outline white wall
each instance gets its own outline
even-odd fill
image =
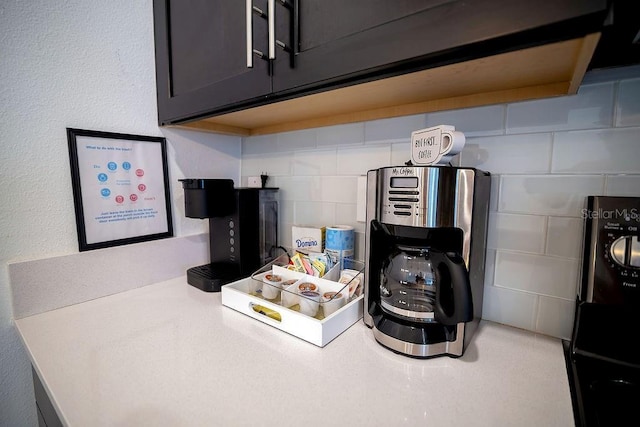
[[[37,426],[29,362],[13,326],[7,268],[7,262],[78,253],[66,134],[66,127],[167,137],[175,234],[183,236],[206,231],[206,222],[184,218],[183,195],[178,179],[186,176],[239,178],[240,138],[173,130],[161,130],[157,127],[152,11],[152,0],[124,1],[72,0],[63,2],[6,0],[0,4],[0,426]]]
[[[242,179],[265,172],[273,176],[271,184],[281,188],[281,212],[280,243],[291,248],[291,224],[318,225],[349,224],[357,229],[356,257],[364,259],[364,227],[356,219],[357,176],[377,167],[402,164],[410,158],[409,138],[411,131],[440,124],[451,124],[467,135],[467,145],[454,162],[492,172],[492,196],[488,235],[487,268],[483,312],[483,318],[566,339],[570,335],[578,280],[582,222],[580,216],[585,196],[595,194],[640,196],[640,66],[593,73],[575,96],[418,115],[248,138],[243,139]]]

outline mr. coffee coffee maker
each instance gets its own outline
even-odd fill
[[[234,188],[234,182],[230,179],[181,179],[185,197],[185,216],[191,218],[209,219],[209,233],[210,263],[187,269],[187,283],[207,292],[218,292],[223,285],[248,276],[275,258],[275,251],[277,247],[277,223],[278,215],[277,188]]]
[[[365,306],[363,319],[379,343],[397,353],[422,358],[443,355],[458,357],[463,354],[481,317],[484,277],[486,235],[490,189],[490,174],[476,169],[438,166],[401,166],[381,168],[369,171],[367,177],[365,286],[364,291]]]

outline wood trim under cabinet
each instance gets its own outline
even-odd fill
[[[515,51],[469,61],[327,91],[178,125],[173,127],[244,136],[259,135],[358,122],[416,114],[569,95],[577,93],[601,34],[595,33],[581,38]]]

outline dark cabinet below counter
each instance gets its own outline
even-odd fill
[[[176,125],[233,134],[250,135],[448,109],[575,93],[594,51],[608,12],[606,0],[549,0],[534,2],[526,0],[351,0],[154,0],[158,116],[160,125]]]
[[[32,374],[38,422],[38,427],[62,427],[63,425],[38,375],[32,366]]]

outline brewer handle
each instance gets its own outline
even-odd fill
[[[447,253],[431,250],[429,254],[436,277],[437,288],[436,291],[436,299],[434,309],[434,316],[435,320],[444,325],[454,325],[463,322],[470,322],[473,318],[473,304],[469,276],[463,259],[460,255],[453,253]],[[443,303],[445,287],[450,287],[452,294],[453,310],[449,314]]]

